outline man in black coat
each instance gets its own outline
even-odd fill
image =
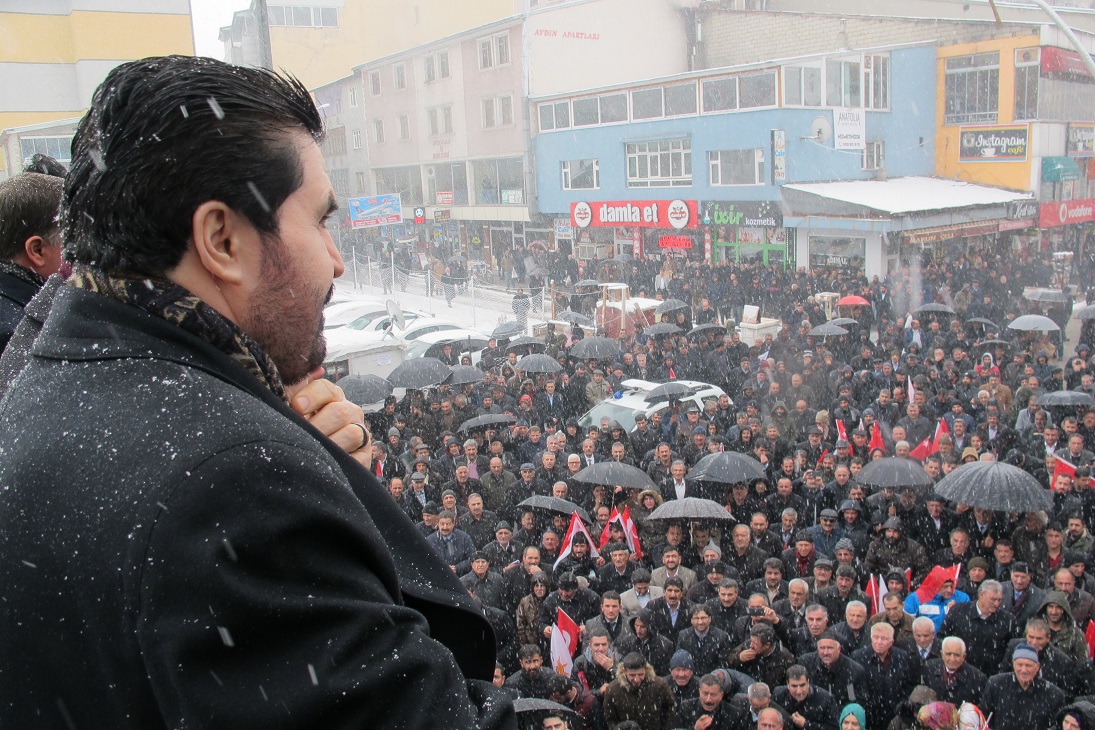
[[[958,637],[946,637],[942,642],[942,658],[930,659],[923,665],[920,682],[935,691],[938,699],[959,706],[964,702],[979,703],[987,680],[986,675],[966,660],[966,649],[964,641]]]
[[[1002,586],[998,581],[986,580],[981,584],[976,601],[954,605],[948,613],[939,633],[944,636],[957,636],[965,640],[969,661],[988,676],[995,674],[1004,656],[1008,643],[1015,633],[1015,623],[1011,614],[1000,609],[1002,601]]]
[[[861,702],[862,689],[861,684],[865,669],[858,662],[842,654],[840,644],[828,630],[817,641],[817,651],[800,656],[800,662],[806,669],[812,685],[824,689],[831,694],[841,707],[851,702]]]
[[[830,693],[811,684],[806,668],[796,663],[787,669],[787,685],[776,687],[773,692],[773,700],[790,714],[796,728],[804,730],[836,730],[841,708],[837,705],[836,701]]]
[[[895,633],[892,625],[884,621],[870,627],[870,644],[853,653],[852,658],[864,667],[862,683],[866,689],[860,701],[866,712],[869,727],[885,727],[893,716],[895,707],[907,698],[919,680],[920,663],[901,649],[894,646]]]
[[[1056,718],[1058,711],[1065,705],[1066,695],[1062,690],[1039,675],[1039,659],[1036,651],[1024,643],[1017,647],[1012,656],[1012,671],[992,676],[987,683],[979,707],[986,716],[993,715],[993,730],[1027,730],[1050,727]]]
[[[317,144],[323,123],[304,88],[268,73],[199,58],[174,57],[123,63],[108,74],[77,132],[65,195],[66,243],[76,270],[57,296],[29,363],[0,406],[0,483],[3,487],[0,575],[7,595],[0,617],[0,675],[21,677],[0,687],[0,725],[15,727],[62,725],[124,728],[277,726],[288,716],[301,726],[434,726],[440,707],[454,727],[515,727],[511,703],[488,683],[494,668],[494,636],[482,612],[381,486],[352,456],[290,408],[284,383],[301,383],[323,362],[322,307],[343,267],[324,224],[335,203]]]

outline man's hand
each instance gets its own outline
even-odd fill
[[[805,717],[800,713],[796,712],[791,717],[794,724],[797,728],[803,728],[807,721]]]
[[[751,661],[756,657],[756,652],[752,649],[746,649],[739,654],[739,660],[744,663]]]
[[[593,660],[601,667],[606,670],[611,669],[614,665],[614,660],[610,655],[602,653],[595,653],[591,655]]]
[[[371,468],[372,457],[371,436],[364,424],[364,416],[361,408],[346,399],[342,389],[329,381],[322,379],[323,369],[318,367],[304,381],[287,387],[286,391],[290,398],[290,406],[314,427],[327,436],[367,468]]]
[[[550,639],[552,631],[552,627],[551,626],[547,626],[546,628],[545,626],[543,633],[544,637]]]
[[[697,719],[694,725],[694,730],[706,730],[711,726],[713,722],[713,718],[709,715],[704,715]]]

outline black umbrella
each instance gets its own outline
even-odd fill
[[[387,379],[395,387],[410,389],[422,389],[437,385],[445,381],[451,371],[450,367],[438,359],[430,357],[421,357],[402,362],[390,373]]]
[[[530,354],[534,349],[541,353],[547,348],[545,343],[531,336],[523,335],[510,341],[505,349],[507,352],[514,351],[527,351],[526,354]]]
[[[945,498],[954,502],[1001,512],[1027,512],[1053,509],[1053,497],[1051,492],[1043,488],[1035,478],[1025,471],[1012,465],[996,461],[979,461],[959,466],[937,484],[936,491]]]
[[[493,428],[502,425],[514,424],[517,420],[514,416],[506,414],[485,414],[463,422],[457,430],[459,432],[468,432],[483,429]]]
[[[526,328],[516,321],[502,323],[492,331],[492,337],[497,338],[504,338],[522,334]]]
[[[560,313],[555,318],[573,325],[578,325],[584,327],[594,327],[595,323],[591,318],[581,313],[568,310]]]
[[[1048,317],[1041,315],[1030,314],[1018,317],[1006,326],[1009,329],[1020,331],[1058,331],[1060,328],[1053,320]]]
[[[657,489],[656,485],[644,471],[628,464],[609,460],[596,463],[583,469],[573,476],[575,480],[585,483],[608,486],[618,486],[643,490],[650,489]]]
[[[669,400],[678,399],[682,396],[692,394],[692,388],[680,382],[674,381],[657,386],[647,393],[643,400],[652,403],[661,400]]]
[[[661,314],[683,309],[688,309],[689,305],[682,301],[677,299],[670,299],[662,302],[655,307],[655,314]]]
[[[649,326],[644,329],[643,334],[654,336],[663,335],[676,334],[681,332],[681,329],[674,324],[666,322],[661,323],[657,323]]]
[[[935,481],[924,470],[921,465],[914,460],[894,457],[888,457],[868,462],[854,478],[856,482],[864,485],[876,487],[931,487]]]
[[[392,394],[393,386],[385,379],[373,374],[365,374],[363,375],[349,375],[339,380],[337,384],[343,389],[346,398],[353,403],[360,405],[379,403]]]
[[[980,317],[973,317],[968,319],[963,323],[966,325],[975,324],[982,325],[985,327],[995,329],[999,329],[998,325],[989,319]]]
[[[450,375],[445,382],[450,385],[460,385],[483,382],[484,377],[484,372],[477,367],[465,365],[457,365],[452,367]]]
[[[829,321],[828,324],[844,327],[851,326],[858,326],[859,322],[853,318],[843,317],[838,317]]]
[[[699,325],[690,330],[688,334],[691,336],[708,332],[719,332],[723,334],[727,333],[727,327],[711,322],[713,323],[708,323]]]
[[[723,506],[714,500],[692,497],[666,501],[649,514],[648,519],[663,520],[706,520],[735,521],[734,516]]]
[[[753,481],[766,478],[766,474],[759,461],[748,456],[735,452],[718,452],[705,456],[699,460],[690,473],[688,477],[695,480],[731,484]]]
[[[603,337],[590,337],[579,341],[571,347],[570,353],[572,357],[584,359],[605,359],[614,358],[620,353],[620,345],[614,340]]]
[[[598,280],[587,279],[578,281],[575,285],[576,288],[593,287],[598,287],[602,284]]]
[[[955,310],[949,306],[945,304],[930,302],[922,305],[914,310],[913,311],[914,314],[930,313],[941,313],[953,315],[956,314]]]
[[[517,506],[537,509],[559,514],[570,515],[576,512],[587,525],[593,523],[589,515],[583,508],[568,500],[551,496],[541,495],[535,495],[520,502]]]
[[[1058,303],[1064,303],[1072,301],[1072,297],[1066,292],[1056,289],[1038,288],[1028,292],[1024,293],[1023,297],[1030,301]]]
[[[546,354],[531,354],[519,359],[514,366],[519,371],[538,373],[553,373],[561,371],[563,369],[559,362]]]
[[[844,335],[848,334],[848,330],[840,326],[829,323],[823,323],[812,328],[807,334],[810,336],[817,336],[822,337]]]
[[[1002,347],[1006,349],[1010,349],[1014,346],[1008,341],[996,338],[991,338],[974,344],[971,349],[971,353],[978,357],[985,352],[989,350],[993,350],[997,347]]]
[[[513,706],[518,718],[518,730],[541,730],[545,718],[550,715],[557,714],[563,716],[571,723],[577,719],[577,713],[570,708],[550,700],[537,698],[518,698],[513,700]],[[552,673],[558,671],[554,668],[545,667],[542,671]]]
[[[1038,404],[1045,407],[1064,406],[1088,406],[1095,405],[1095,399],[1089,394],[1082,391],[1064,390],[1044,393],[1038,397]]]
[[[1095,304],[1079,307],[1073,310],[1072,317],[1079,320],[1090,320],[1095,319]]]

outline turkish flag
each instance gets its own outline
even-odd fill
[[[930,572],[916,592],[915,592],[921,603],[928,603],[938,592],[940,587],[947,581],[953,581],[957,586],[957,582],[961,567],[961,563],[947,568],[937,565]]]
[[[882,449],[885,453],[886,449],[885,444],[881,432],[881,424],[877,422],[872,425],[872,433],[869,445],[869,452],[872,452],[876,449]]]
[[[1060,474],[1065,474],[1075,479],[1076,466],[1059,457],[1056,457],[1054,469],[1052,474],[1051,485],[1051,489],[1055,490],[1057,477]]]
[[[573,667],[573,658],[578,649],[579,628],[576,622],[563,611],[558,608],[556,621],[552,628],[551,637],[551,660],[554,671],[559,674],[570,677]]]
[[[600,556],[592,538],[576,512],[571,515],[570,523],[561,548],[560,553],[553,567],[556,569],[561,561],[571,554],[572,550],[572,544],[575,534],[580,533],[585,535],[587,543],[590,547],[590,556],[595,559]]]

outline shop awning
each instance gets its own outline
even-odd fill
[[[785,209],[790,209],[791,215],[844,215],[864,217],[878,217],[879,213],[898,216],[935,211],[943,212],[982,207],[1001,206],[1014,201],[1031,199],[1031,194],[982,185],[938,178],[913,176],[879,180],[864,180],[790,184],[782,186]]]
[[[999,231],[999,222],[995,221],[985,222],[949,225],[918,229],[905,232],[905,242],[916,244],[925,244],[958,238],[962,238],[995,233]]]
[[[1042,158],[1041,172],[1043,182],[1057,183],[1077,180],[1081,177],[1078,163],[1074,158],[1061,156],[1048,156]]]

